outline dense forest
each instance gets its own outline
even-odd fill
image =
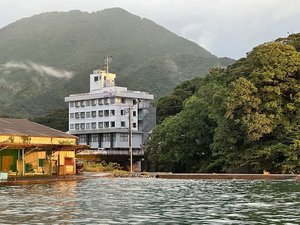
[[[170,95],[160,98],[157,103],[158,124],[153,131],[147,146],[147,156],[152,165],[152,169],[159,171],[186,172],[241,172],[262,173],[263,169],[274,173],[300,173],[300,52],[300,34],[293,34],[286,38],[279,39],[274,42],[266,43],[256,47],[243,58],[227,68],[221,68],[211,69],[208,75],[204,78],[196,78],[178,85]]]

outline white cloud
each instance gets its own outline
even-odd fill
[[[6,63],[1,65],[2,70],[4,70],[6,74],[8,70],[9,71],[10,71],[14,69],[19,69],[27,71],[27,72],[34,71],[41,75],[46,76],[44,75],[51,76],[58,78],[62,78],[69,79],[74,75],[74,72],[65,70],[58,69],[50,66],[47,66],[29,61],[26,63],[20,62],[10,61]]]
[[[8,62],[2,65],[1,67],[3,67],[5,69],[20,69],[28,71],[32,70],[31,69],[29,66],[23,63],[13,62],[15,61],[12,61]]]
[[[33,62],[29,63],[32,69],[40,73],[40,74],[44,74],[55,77],[60,78],[67,78],[67,79],[71,78],[74,74],[74,73],[69,71],[56,69],[56,68],[48,66],[45,66],[40,64],[32,63]]]

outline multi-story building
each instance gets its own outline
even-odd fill
[[[74,94],[64,99],[69,105],[69,133],[78,136],[79,144],[89,145],[93,151],[89,151],[88,155],[97,155],[101,160],[118,162],[123,165],[128,165],[129,161],[130,149],[132,149],[133,161],[137,162],[138,168],[144,155],[144,151],[143,147],[150,131],[151,131],[155,124],[155,109],[151,106],[150,101],[154,99],[153,95],[146,92],[128,90],[126,87],[121,87],[115,86],[115,81],[116,75],[102,70],[95,70],[90,76],[90,93]]]

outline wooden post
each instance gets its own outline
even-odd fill
[[[52,150],[51,152],[51,156],[50,154],[48,161],[49,159],[49,175],[51,176],[53,174],[52,161]]]
[[[23,166],[22,164],[23,167],[22,176],[25,176],[25,149],[22,149],[22,155],[23,161],[22,159],[23,162]]]
[[[73,168],[73,175],[76,175],[76,150],[74,150],[74,155]]]

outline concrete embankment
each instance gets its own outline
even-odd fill
[[[55,183],[53,182],[64,181],[64,182],[71,181],[78,181],[87,179],[85,176],[69,175],[65,176],[31,176],[19,177],[17,176],[9,177],[7,181],[2,181],[0,182],[0,186],[17,186],[21,185],[38,184]]]
[[[171,179],[227,179],[225,180],[232,179],[255,180],[285,180],[290,179],[300,181],[300,175],[296,174],[241,174],[211,173],[160,173],[146,172],[144,173],[132,173],[114,174],[114,177],[123,178],[150,178]]]
[[[104,172],[86,172],[88,173],[84,173],[81,175],[75,175],[55,176],[57,175],[49,176],[44,175],[26,176],[11,176],[6,180],[0,181],[0,187],[3,186],[15,186],[24,185],[39,184],[43,184],[59,182],[81,181],[84,180],[89,179],[93,179],[109,177],[113,177],[113,174],[108,172],[102,173]]]
[[[198,173],[200,174],[194,173],[196,174],[182,173],[165,173],[159,174],[159,172],[156,176],[156,178],[169,179],[228,179],[233,179],[254,180],[285,180],[290,179],[300,181],[300,175],[296,174],[220,174],[212,173],[202,174]]]

